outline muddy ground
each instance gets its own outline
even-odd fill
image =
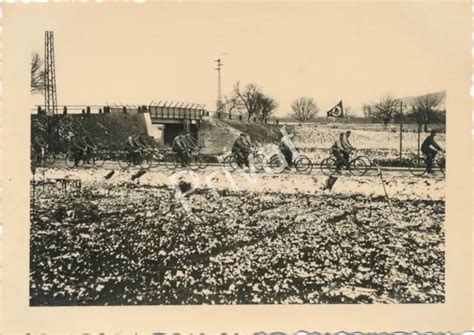
[[[386,173],[384,177],[388,201],[379,176],[357,177],[342,175],[331,191],[320,191],[326,177],[322,175],[260,174],[253,177],[233,173],[230,177],[219,169],[193,174],[172,175],[169,171],[151,170],[132,181],[138,171],[115,171],[96,169],[85,170],[41,169],[35,175],[36,184],[31,215],[30,304],[35,305],[215,304],[384,303],[444,303],[444,220],[445,216],[444,179],[440,177],[417,178],[401,173]],[[194,189],[184,198],[177,197],[175,182],[194,182]],[[80,186],[71,182],[75,179],[81,181]]]

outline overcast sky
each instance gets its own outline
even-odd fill
[[[53,30],[55,35],[58,102],[62,104],[103,104],[108,103],[147,104],[152,100],[184,101],[206,104],[208,109],[213,109],[217,92],[217,77],[214,60],[224,53],[222,74],[224,95],[231,92],[234,82],[239,81],[243,84],[254,82],[279,102],[278,115],[288,113],[291,101],[300,96],[314,97],[323,113],[340,100],[358,110],[362,103],[374,101],[387,92],[397,96],[408,96],[444,90],[460,65],[450,61],[456,55],[461,36],[451,33],[465,7],[448,4],[420,3],[416,4],[326,3],[271,4],[231,3],[93,4],[63,4],[31,5],[22,6],[21,19],[11,20],[10,28],[18,30],[17,38],[28,46],[25,50],[44,52],[44,30]],[[42,103],[42,97],[38,96],[32,99],[32,103]],[[27,58],[20,58],[15,66],[30,66],[19,62]]]

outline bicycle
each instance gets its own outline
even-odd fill
[[[312,162],[306,155],[298,153],[291,164],[295,167],[296,171],[302,174],[308,174],[312,172],[313,166]],[[284,171],[288,166],[287,161],[283,154],[279,153],[280,154],[275,154],[270,157],[268,161],[268,165],[272,170],[272,171],[276,173],[280,173]]]
[[[417,156],[410,160],[408,168],[410,172],[415,176],[421,176],[428,172],[427,169],[427,157]],[[435,160],[433,160],[433,164],[432,168],[433,172],[437,166],[444,176],[445,175],[446,161],[445,155],[441,152],[440,156]]]
[[[176,170],[174,169],[178,168],[179,163],[178,154],[171,150],[167,150],[164,154],[163,156],[163,160],[165,167],[171,170]]]
[[[357,156],[357,158],[362,160],[366,163],[367,169],[368,170],[370,170],[374,165],[373,161],[367,156],[365,155],[361,155]]]
[[[252,148],[252,149],[249,156],[249,165],[251,165],[258,171],[262,171],[264,167],[265,161],[265,157],[263,154],[259,153],[257,149],[256,148]]]
[[[163,156],[163,160],[166,167],[170,170],[174,170],[180,167],[184,167],[182,168],[188,167],[194,170],[203,169],[209,165],[209,163],[205,161],[203,157],[200,153],[190,152],[187,153],[187,164],[183,163],[181,158],[177,153],[172,150],[168,150]]]
[[[296,159],[293,163],[295,167],[298,172],[304,174],[310,174],[313,168],[313,164],[311,160],[305,155],[299,153]]]
[[[149,167],[153,168],[157,167],[159,163],[163,160],[163,156],[157,149],[153,148],[148,148],[142,151],[143,160],[148,163]],[[142,163],[143,166],[146,163]]]
[[[71,168],[84,166],[87,167],[102,167],[105,162],[104,156],[99,155],[94,151],[88,153],[86,149],[82,153],[76,152],[71,152],[65,156],[65,163],[67,167]]]
[[[371,160],[366,156],[361,155],[356,157],[345,162],[344,163],[343,167],[349,171],[351,175],[358,176],[364,176],[373,164]],[[320,164],[320,168],[323,174],[328,175],[332,175],[337,172],[337,159],[332,155],[322,160]]]
[[[148,157],[141,151],[130,152],[126,151],[128,152],[122,152],[118,155],[117,160],[118,164],[122,169],[126,169],[130,167],[137,166],[139,166],[143,168],[149,168],[150,166],[150,162]],[[136,155],[136,157],[133,156]]]
[[[191,153],[190,154],[190,165],[191,169],[196,170],[200,169],[204,169],[209,166],[209,161],[205,159],[203,155],[201,153],[197,152],[193,152]]]
[[[264,167],[265,162],[265,158],[263,154],[259,153],[258,153],[257,149],[253,148],[250,153],[248,157],[249,164],[249,168],[251,165],[255,170],[260,171],[262,171]],[[243,168],[237,163],[237,155],[233,153],[231,153],[224,158],[223,163],[224,167],[232,171]]]
[[[235,154],[234,153],[228,154],[230,155],[225,156],[222,162],[223,165],[227,170],[234,171],[240,168],[240,167],[237,163],[237,159]]]
[[[102,151],[93,151],[93,165],[96,167],[101,167],[106,163],[104,162],[111,159],[111,158],[108,152],[104,151],[100,150]]]

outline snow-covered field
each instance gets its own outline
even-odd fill
[[[339,133],[345,130],[344,128],[334,129],[312,125],[295,126],[295,136],[293,140],[297,147],[306,148],[311,148],[326,149],[332,146]],[[351,130],[351,142],[356,148],[364,150],[376,149],[389,150],[399,150],[400,140],[400,132],[382,131],[358,130]],[[418,135],[414,132],[403,132],[403,149],[408,153],[416,153],[418,146]],[[445,134],[440,133],[436,135],[436,140],[441,147],[445,148]],[[420,141],[422,142],[428,134],[422,132]]]
[[[213,188],[220,190],[231,189],[255,192],[272,192],[320,194],[327,177],[318,172],[312,175],[302,175],[295,172],[282,174],[226,172],[224,168],[216,166],[199,171],[179,170],[172,172],[163,167],[146,171],[136,182],[142,185],[157,187],[165,186],[174,190],[177,181],[182,180],[191,183],[194,188],[208,189]],[[389,197],[393,197],[413,199],[423,199],[444,200],[445,177],[439,172],[433,176],[415,177],[405,170],[401,172],[384,172],[381,178],[373,172],[369,176],[355,177],[346,173],[339,177],[331,193],[339,193],[348,195],[355,194],[360,194],[368,196],[380,196],[385,195],[382,179]],[[87,185],[95,185],[100,189],[114,189],[124,183],[130,182],[138,170],[114,170],[113,175],[108,179],[104,179],[112,171],[107,169],[68,169],[57,168],[53,169],[38,169],[36,173],[36,180],[49,179],[78,179]]]

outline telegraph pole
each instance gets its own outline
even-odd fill
[[[220,58],[214,61],[217,63],[217,68],[215,68],[218,74],[217,96],[217,102],[216,111],[219,118],[221,117],[222,109],[222,103],[221,84],[221,68],[223,65]]]
[[[417,114],[416,112],[417,117],[417,121],[418,125],[417,130],[417,157],[420,157],[420,139],[421,125],[419,117],[419,111],[417,108]],[[412,111],[414,110],[412,106]],[[413,114],[415,114],[414,112]]]
[[[402,161],[402,145],[403,133],[402,135],[403,129],[403,101],[400,100],[400,164]]]

